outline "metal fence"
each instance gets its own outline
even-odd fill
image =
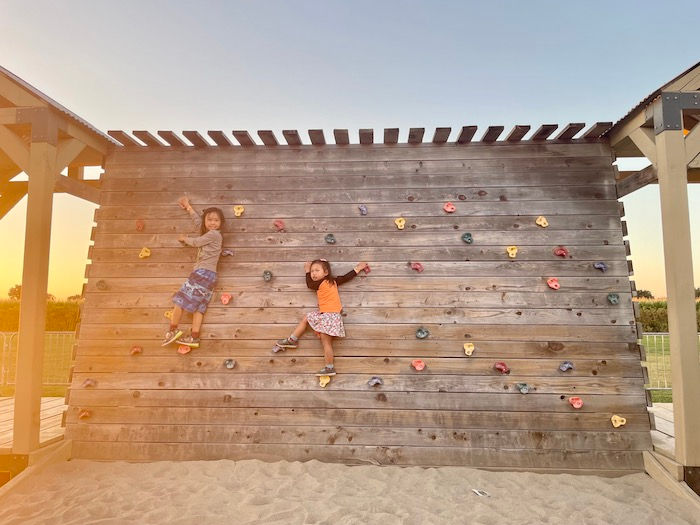
[[[75,332],[45,332],[45,339],[42,380],[43,386],[56,387],[69,385],[70,370],[75,339]],[[0,391],[14,388],[16,381],[18,338],[17,332],[0,332],[1,353],[0,358]]]
[[[644,333],[642,343],[645,349],[646,357],[646,365],[649,377],[649,383],[645,386],[647,390],[672,390],[671,377],[670,342],[669,333]],[[700,332],[698,335],[698,349],[700,352]]]

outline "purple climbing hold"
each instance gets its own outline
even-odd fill
[[[364,204],[362,204],[358,206],[358,207],[360,211],[361,215],[365,216],[368,212],[367,206]]]
[[[563,372],[565,372],[569,370],[573,370],[575,368],[573,363],[570,361],[563,361],[559,366],[559,370]]]
[[[608,268],[606,264],[603,262],[597,262],[593,264],[593,266],[594,268],[599,270],[604,273],[605,272],[606,272]]]
[[[380,377],[376,376],[374,376],[368,381],[368,385],[371,386],[383,385],[383,381]]]

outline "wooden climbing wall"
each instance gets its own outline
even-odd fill
[[[176,460],[251,458],[413,465],[463,465],[487,468],[622,474],[643,469],[641,451],[650,448],[649,425],[627,259],[610,149],[603,142],[575,141],[566,143],[380,145],[178,148],[120,148],[108,156],[94,234],[67,418],[67,434],[74,442],[74,457],[95,459]],[[191,270],[196,250],[178,246],[177,235],[192,232],[191,222],[175,201],[186,192],[197,209],[219,205],[225,212],[224,245],[235,253],[220,260],[217,293],[205,317],[202,347],[184,356],[161,344],[171,297]],[[316,307],[316,294],[306,288],[302,263],[313,258],[328,258],[336,274],[347,272],[357,261],[368,260],[372,272],[341,287],[347,339],[335,341],[337,376],[323,389],[313,374],[323,364],[320,342],[308,331],[296,350],[272,354],[273,340],[287,336],[305,312]],[[503,376],[492,367],[505,360],[512,373]],[[627,425],[613,429],[611,415],[626,417]],[[568,247],[569,258],[552,255],[558,244]],[[575,411],[567,400],[580,395],[584,408]],[[418,357],[428,364],[420,373],[409,366]],[[230,292],[234,299],[226,306],[219,301],[219,292]],[[419,260],[426,270],[417,274],[406,263]],[[562,287],[554,292],[545,281],[556,276]],[[576,369],[561,373],[559,364],[570,359]],[[515,260],[505,253],[508,245],[520,247]],[[376,374],[384,385],[371,388],[366,382]],[[233,205],[245,205],[244,216],[235,219]],[[431,333],[424,341],[414,335],[421,326]],[[287,232],[278,233],[272,222],[283,219]],[[472,357],[464,355],[464,342],[476,345]],[[534,224],[538,215],[548,218],[548,229]],[[457,206],[451,215],[442,210],[446,200]],[[460,237],[470,231],[475,243],[467,246]],[[620,304],[609,305],[608,293],[619,294]],[[404,216],[406,229],[399,231],[393,221]],[[527,383],[532,390],[522,395],[515,384]],[[139,259],[141,247],[150,247],[151,257]],[[605,274],[592,266],[599,260],[608,265]],[[329,246],[323,238],[332,232],[338,243]],[[262,279],[264,269],[274,273],[271,283]],[[225,359],[236,359],[235,369],[225,368]],[[143,353],[130,355],[132,345],[142,346]],[[136,220],[144,220],[144,232],[136,232]],[[368,216],[361,216],[358,205],[366,204]]]

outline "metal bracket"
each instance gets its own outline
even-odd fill
[[[700,109],[700,93],[668,92],[663,92],[655,102],[653,107],[654,127],[655,136],[667,130],[683,130],[683,118],[682,111],[685,109]]]

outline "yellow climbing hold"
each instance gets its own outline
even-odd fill
[[[168,319],[172,319],[173,315],[173,311],[171,310],[169,310],[164,313],[164,317]]]
[[[475,347],[474,343],[464,343],[463,347],[465,355],[470,356],[472,355],[475,349]]]
[[[329,384],[331,379],[330,376],[319,376],[319,386],[323,387],[324,388]]]
[[[244,206],[240,205],[238,205],[233,207],[234,214],[236,217],[240,217],[244,212],[245,210]]]
[[[616,428],[617,428],[626,424],[626,418],[617,415],[613,415],[611,418],[612,425]]]
[[[151,254],[151,252],[149,248],[145,247],[143,247],[139,254],[139,258],[146,258],[150,256]]]
[[[508,246],[506,249],[507,252],[509,257],[511,258],[515,258],[517,254],[518,250],[518,247],[516,246]]]
[[[548,223],[547,219],[543,216],[539,216],[536,220],[536,224],[543,228],[544,228],[548,227]]]
[[[404,218],[400,217],[394,220],[396,225],[399,230],[403,230],[405,226],[406,221]]]

